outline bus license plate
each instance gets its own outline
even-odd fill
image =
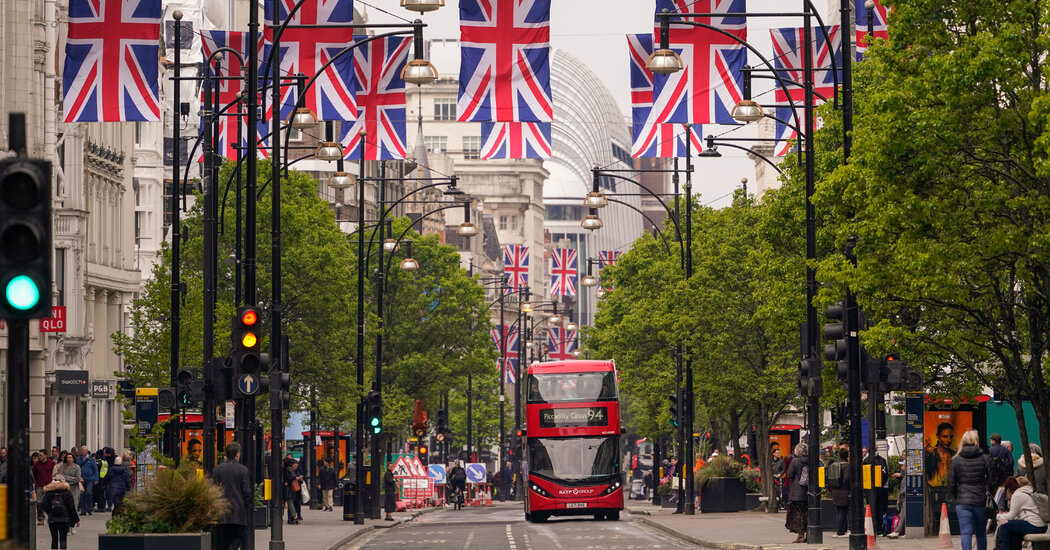
[[[566,503],[566,508],[584,508],[588,507],[586,502],[569,502],[571,503]]]

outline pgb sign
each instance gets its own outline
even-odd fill
[[[40,319],[40,332],[66,332],[66,327],[65,323],[66,315],[66,306],[51,306],[52,313],[50,318],[46,318]]]

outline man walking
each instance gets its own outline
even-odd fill
[[[52,482],[52,477],[55,466],[55,462],[49,458],[47,450],[42,449],[37,455],[37,460],[32,464],[31,468],[34,479],[38,504],[37,509],[37,521],[38,525],[44,525],[44,521],[45,517],[43,507],[43,503],[45,495],[44,487]]]
[[[230,503],[230,511],[219,520],[215,530],[217,541],[215,548],[222,550],[236,550],[247,545],[248,538],[252,535],[248,528],[248,510],[254,511],[254,497],[248,468],[239,462],[240,446],[237,442],[231,442],[226,447],[225,454],[226,460],[213,469],[212,478],[223,489],[225,497]]]
[[[323,496],[322,501],[322,509],[325,511],[333,511],[333,494],[338,484],[338,474],[331,460],[326,459],[321,461],[321,467],[318,474],[319,482],[317,484],[321,491]]]
[[[77,465],[80,467],[83,484],[83,490],[80,495],[78,506],[80,515],[91,515],[94,507],[94,491],[100,479],[98,464],[86,446],[82,446],[79,451],[79,456],[76,460]]]

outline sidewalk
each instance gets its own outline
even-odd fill
[[[363,525],[356,525],[351,521],[344,521],[341,506],[331,513],[318,510],[310,510],[304,505],[302,512],[304,518],[301,524],[293,525],[283,524],[283,536],[287,550],[333,550],[343,547],[350,541],[374,529],[395,527],[420,515],[440,508],[431,508],[394,513],[395,521],[375,520],[366,520]],[[105,523],[110,517],[110,513],[96,513],[81,518],[81,526],[68,538],[69,548],[80,550],[98,550],[98,535],[105,532]],[[34,526],[38,549],[50,549],[50,534],[47,526]],[[270,539],[270,529],[257,529],[255,533],[255,550],[268,548]]]
[[[822,544],[792,544],[796,535],[786,530],[784,524],[786,516],[784,512],[773,514],[762,512],[750,512],[698,514],[694,516],[673,515],[674,508],[663,508],[632,501],[627,503],[627,510],[640,522],[706,548],[729,550],[808,549],[822,549],[849,550],[849,538],[832,538],[834,531],[825,531]],[[915,539],[877,537],[877,547],[889,550],[935,549],[939,538],[933,537]],[[953,547],[959,548],[959,539],[956,535],[953,539]]]

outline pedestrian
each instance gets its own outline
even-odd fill
[[[45,517],[42,506],[45,493],[44,487],[51,483],[55,465],[55,462],[49,459],[48,453],[44,448],[34,455],[38,458],[31,464],[31,470],[34,477],[34,485],[37,498],[37,524],[43,526]]]
[[[49,528],[51,535],[51,549],[67,549],[67,536],[75,525],[79,525],[79,517],[76,512],[74,499],[69,490],[70,486],[64,479],[61,473],[56,473],[42,492],[41,507],[47,514]]]
[[[398,490],[398,483],[393,474],[394,468],[394,463],[390,461],[387,465],[387,470],[384,474],[382,485],[384,493],[384,501],[385,521],[394,521],[392,514],[396,509],[396,502]]]
[[[286,458],[284,462],[284,496],[288,511],[288,525],[297,525],[301,520],[301,484],[303,480],[298,474],[297,461],[293,458]]]
[[[848,526],[851,484],[851,474],[849,466],[849,449],[840,447],[838,454],[839,460],[829,466],[827,472],[827,484],[831,490],[833,503],[836,509],[836,533],[833,538],[843,538],[849,535]]]
[[[1010,503],[1009,510],[997,515],[998,528],[996,537],[998,550],[1021,550],[1024,535],[1036,533],[1045,533],[1047,529],[1047,524],[1040,515],[1039,507],[1036,502],[1035,498],[1041,498],[1045,501],[1047,497],[1036,494],[1029,480],[1023,477],[1017,478],[1011,477],[1007,480],[1015,480],[1017,489],[1008,489],[1006,495]]]
[[[66,451],[60,452],[60,461],[55,467],[53,474],[61,474],[66,483],[69,485],[69,490],[75,503],[79,503],[83,484],[82,479],[82,475],[80,466],[76,464],[74,455]]]
[[[976,536],[978,550],[986,550],[987,546],[985,525],[987,520],[985,508],[989,491],[989,475],[990,463],[988,455],[980,449],[978,431],[970,430],[963,434],[960,447],[951,461],[947,477],[949,491],[955,497],[955,507],[963,550],[972,550],[971,536]]]
[[[886,532],[884,517],[888,509],[888,465],[885,459],[880,455],[876,453],[874,456],[874,462],[879,468],[881,476],[881,483],[868,493],[869,503],[871,507],[874,520],[874,528],[877,535],[885,536]],[[863,464],[872,464],[872,457],[869,453],[868,447],[862,447],[863,457]]]
[[[116,456],[112,465],[108,470],[106,477],[106,493],[107,509],[112,510],[115,515],[118,511],[118,507],[122,505],[124,499],[131,486],[130,477],[127,468],[123,465],[123,461],[122,457]]]
[[[790,483],[788,511],[785,525],[788,530],[798,534],[794,543],[806,543],[808,515],[808,496],[807,491],[811,479],[808,464],[808,446],[804,443],[800,443],[795,446],[795,457],[791,462],[788,468],[787,477]]]
[[[325,459],[321,461],[322,465],[319,472],[319,481],[318,486],[322,494],[322,500],[323,510],[330,511],[334,510],[333,494],[338,484],[338,473],[333,464],[330,460]]]
[[[511,461],[507,460],[501,472],[501,484],[500,489],[501,493],[505,494],[508,498],[512,498],[514,491],[514,476],[513,467]]]
[[[774,485],[773,492],[773,496],[775,503],[775,511],[779,511],[783,503],[780,494],[783,483],[783,478],[786,471],[786,465],[779,448],[772,449],[772,457],[770,470]]]
[[[6,447],[0,447],[0,484],[7,484],[7,464],[8,452]]]
[[[1017,460],[1016,477],[1027,477],[1031,483],[1034,491],[1045,495],[1047,490],[1047,479],[1046,472],[1043,466],[1043,457],[1041,447],[1034,443],[1030,443],[1029,448],[1032,456],[1033,466],[1034,469],[1031,476],[1027,474],[1027,466],[1025,458],[1023,455]]]
[[[254,513],[254,495],[248,468],[239,462],[240,444],[232,441],[225,448],[225,461],[213,469],[212,478],[223,490],[224,495],[230,504],[230,509],[218,522],[214,531],[217,541],[216,550],[237,550],[247,545],[251,534],[248,528],[248,513]]]
[[[78,504],[78,507],[80,515],[92,515],[92,510],[94,507],[94,492],[98,484],[100,478],[98,465],[95,459],[90,453],[86,446],[80,447],[80,455],[76,462],[80,468],[83,487]]]

